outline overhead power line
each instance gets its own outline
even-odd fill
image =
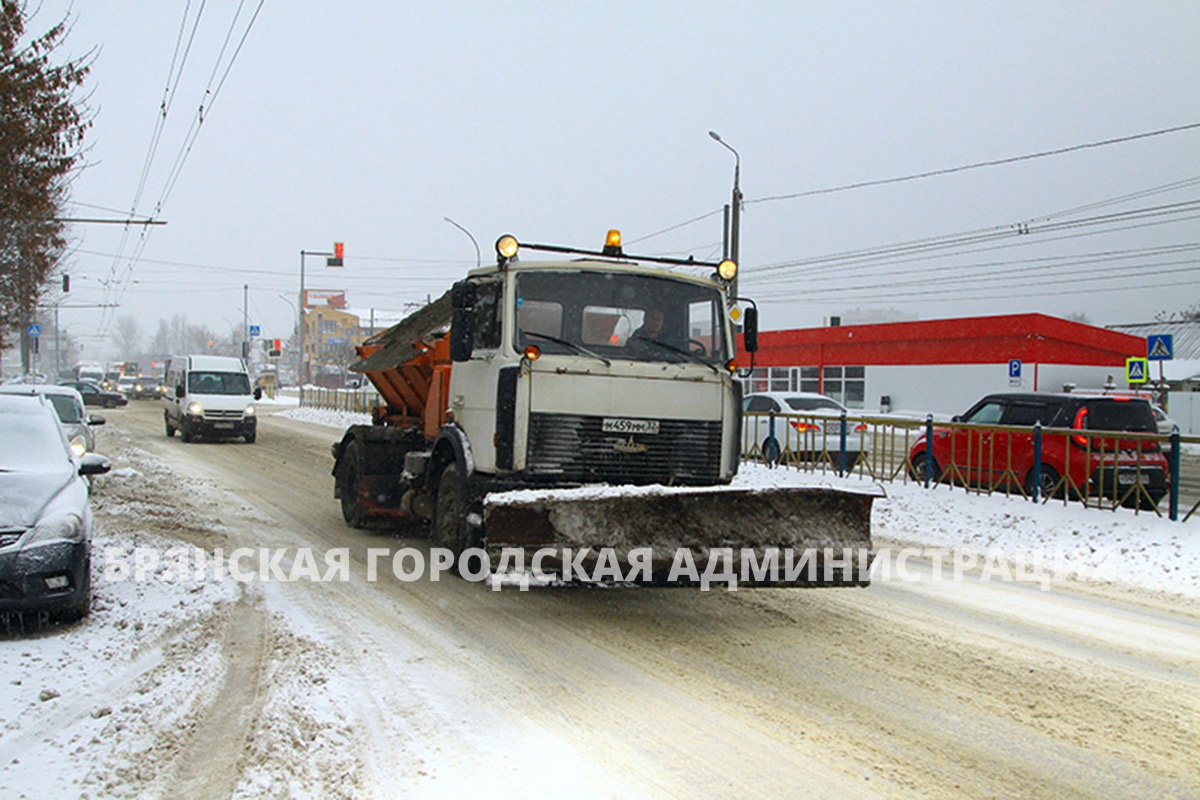
[[[1200,129],[1200,122],[1076,145],[1017,156],[996,159],[891,178],[858,182],[839,186],[753,199],[745,201],[746,205],[834,193],[875,186],[911,181],[988,167],[998,166],[1054,156],[1087,149],[1091,149],[1196,129]]]

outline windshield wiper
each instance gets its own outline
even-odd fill
[[[719,374],[718,368],[701,357],[685,349],[679,348],[664,342],[646,337],[639,336],[634,338],[634,341],[650,343],[674,353],[681,355],[696,363],[702,364],[708,367],[715,373]]]
[[[549,341],[569,347],[579,353],[595,358],[601,361],[607,366],[611,366],[611,361],[599,354],[585,348],[577,344],[564,339],[536,332],[522,330],[521,333],[527,336],[537,337]]]

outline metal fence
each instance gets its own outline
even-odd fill
[[[945,487],[983,494],[1015,494],[1035,502],[1079,503],[1088,508],[1111,509],[1124,506],[1176,520],[1200,515],[1200,436],[1170,435],[985,425],[873,416],[813,416],[800,414],[746,413],[743,418],[742,458],[774,466],[860,477],[879,482],[917,483],[928,488]],[[924,444],[914,450],[918,442],[935,441],[934,449]]]
[[[337,389],[314,386],[304,386],[299,389],[299,406],[370,414],[373,408],[382,402],[379,395],[373,388],[357,389]]]

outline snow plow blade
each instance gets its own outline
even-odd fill
[[[555,580],[689,586],[701,582],[709,564],[708,576],[735,574],[737,586],[835,587],[869,585],[871,559],[870,513],[874,498],[884,496],[879,486],[860,493],[819,487],[760,489],[644,487],[627,489],[615,494],[587,488],[512,492],[488,496],[484,506],[485,549],[493,566],[510,563],[515,550],[519,550],[537,579],[550,575]]]

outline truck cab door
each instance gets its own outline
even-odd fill
[[[467,436],[476,470],[491,473],[496,470],[496,398],[502,359],[498,358],[501,350],[503,282],[499,279],[470,280],[473,289],[470,305],[456,310],[456,319],[466,323],[470,334],[461,352],[451,354],[455,359],[451,371],[448,403],[457,424]]]

